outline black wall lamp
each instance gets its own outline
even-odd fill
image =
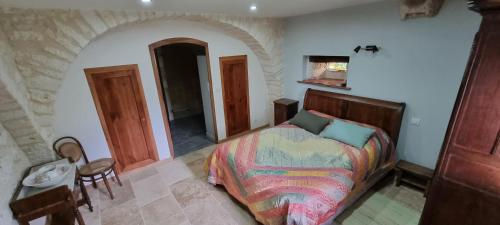
[[[375,45],[368,45],[364,47],[364,48],[360,46],[357,46],[354,50],[357,54],[360,50],[371,51],[373,53],[375,53],[379,51],[379,47],[378,47]]]

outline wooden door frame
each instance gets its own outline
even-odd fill
[[[226,138],[230,138],[234,136],[235,136],[239,135],[237,134],[230,136],[229,137],[227,133],[228,129],[228,125],[227,114],[225,104],[225,86],[223,76],[223,62],[234,60],[237,60],[244,59],[246,63],[245,70],[245,75],[247,86],[247,95],[248,99],[247,103],[248,113],[248,118],[249,130],[251,130],[251,124],[250,103],[249,87],[248,74],[248,59],[247,55],[238,55],[234,56],[229,56],[219,57],[219,64],[221,81],[222,93],[223,100],[222,100],[224,107],[225,122],[226,134]]]
[[[158,161],[159,157],[153,132],[152,131],[152,127],[142,83],[141,81],[139,69],[137,64],[132,64],[128,65],[123,65],[106,67],[86,68],[84,70],[90,89],[100,122],[105,135],[106,141],[112,157],[116,160],[118,173],[123,172],[123,167],[118,160],[110,135],[102,109],[94,82],[92,78],[93,74],[100,73],[116,71],[123,71],[134,70],[134,77],[137,83],[139,90],[139,97],[143,102],[142,106],[144,111],[146,123],[145,131],[146,141],[148,146],[151,146],[148,149],[149,154],[153,156],[153,161]]]
[[[209,86],[211,103],[212,118],[213,122],[214,133],[215,143],[219,143],[218,135],[215,108],[212,79],[209,52],[208,43],[197,39],[184,37],[177,38],[172,38],[166,39],[150,44],[149,48],[156,85],[164,124],[168,142],[170,154],[173,159],[175,156],[172,139],[168,114],[168,108],[164,101],[165,101],[165,97],[163,91],[157,61],[157,56],[155,52],[156,49],[165,46],[175,44],[192,44],[204,47],[205,51],[206,61],[207,65]]]

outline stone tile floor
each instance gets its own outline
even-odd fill
[[[178,156],[182,156],[189,153],[214,144],[206,135],[206,130],[204,117],[203,113],[199,115],[197,115],[174,120],[170,122],[171,135],[174,147],[175,155]]]
[[[87,225],[227,225],[244,225],[257,224],[252,215],[238,204],[227,194],[223,188],[214,187],[206,182],[206,176],[203,171],[204,162],[206,158],[213,150],[215,146],[210,146],[203,149],[172,160],[164,160],[140,169],[121,175],[123,186],[121,187],[112,181],[112,189],[115,195],[115,199],[111,200],[103,184],[99,183],[98,190],[89,186],[88,190],[94,206],[94,212],[90,212],[86,206],[79,208]],[[406,187],[395,187],[391,180],[387,179],[379,184],[365,195],[353,206],[337,218],[336,223],[344,225],[417,225],[425,200],[420,192]]]

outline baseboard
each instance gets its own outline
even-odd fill
[[[207,131],[206,133],[206,137],[211,141],[215,143],[216,142],[215,137],[216,136],[212,133]]]

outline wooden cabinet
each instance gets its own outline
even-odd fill
[[[11,199],[10,205],[14,218],[18,221],[19,225],[29,225],[31,221],[46,216],[48,220],[46,224],[53,225],[71,225],[75,224],[75,218],[79,225],[86,225],[78,209],[86,203],[92,213],[93,209],[89,195],[83,182],[78,182],[80,190],[77,190],[75,181],[79,179],[76,164],[71,164],[69,160],[66,158],[28,168],[19,183]],[[69,165],[69,171],[58,185],[44,188],[36,188],[22,185],[22,180],[42,167],[48,165]],[[82,199],[78,198],[81,192]]]
[[[500,103],[500,3],[491,1],[473,1],[472,6],[484,16],[480,29],[477,34],[469,61],[450,122],[430,192],[420,223],[422,225],[446,225],[450,224],[471,225],[500,225]]]
[[[278,125],[292,118],[298,111],[298,101],[284,98],[274,101],[274,125]]]

